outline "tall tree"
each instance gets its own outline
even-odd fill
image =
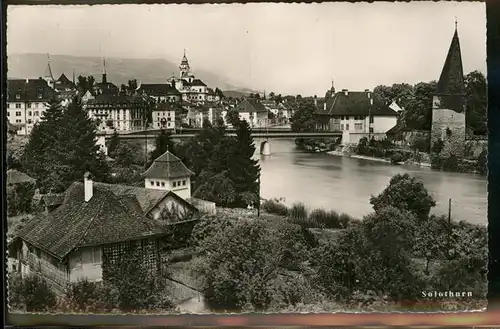
[[[65,179],[68,185],[75,181],[80,180],[84,173],[88,171],[92,174],[95,179],[105,181],[109,180],[109,168],[104,158],[99,150],[100,148],[96,143],[96,136],[97,128],[95,123],[88,116],[87,112],[83,109],[82,104],[79,98],[75,97],[69,105],[63,116],[63,122],[61,129],[64,136],[65,146],[64,153],[65,159],[63,162],[70,171],[66,173]]]
[[[163,129],[161,129],[160,133],[155,139],[155,148],[151,154],[150,157],[150,164],[157,158],[167,151],[171,151],[174,155],[176,152],[175,148],[175,144],[173,141],[171,137],[171,133],[167,132]]]
[[[294,113],[291,119],[291,127],[292,131],[301,132],[309,132],[314,131],[315,127],[315,122],[314,113],[316,109],[312,100],[301,99],[299,102],[299,108]]]
[[[478,71],[473,71],[465,76],[465,90],[467,98],[466,118],[467,126],[471,128],[473,133],[479,135],[483,135],[487,134],[487,88],[485,75]]]
[[[77,87],[82,90],[87,91],[88,89],[88,85],[87,78],[83,76],[79,75],[77,78]]]
[[[95,85],[95,78],[91,75],[87,77],[87,87],[89,91],[92,91]]]
[[[29,137],[29,140],[25,148],[22,161],[24,167],[28,174],[37,179],[37,184],[43,190],[56,188],[60,185],[58,181],[52,181],[53,173],[59,170],[63,156],[63,151],[66,141],[65,142],[64,132],[61,128],[64,120],[63,110],[60,101],[54,97],[49,100],[47,109],[44,113],[41,121],[35,125]]]
[[[259,201],[259,187],[260,167],[257,160],[253,159],[256,150],[250,127],[247,121],[242,119],[237,127],[236,134],[236,140],[233,157],[228,164],[230,171],[229,171],[231,180],[235,183],[236,193],[237,191],[239,199],[236,203],[235,206],[257,205]]]

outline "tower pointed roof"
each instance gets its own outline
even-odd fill
[[[459,95],[464,94],[465,85],[464,87],[463,68],[460,45],[457,26],[457,22],[455,22],[455,30],[449,50],[437,86],[437,93],[445,95]]]
[[[50,62],[50,57],[48,53],[47,55],[47,66],[44,77],[47,79],[48,78],[49,78],[53,81],[54,81],[54,77],[53,76],[51,67]]]
[[[153,163],[144,174],[144,178],[157,179],[168,179],[185,177],[192,176],[194,173],[186,167],[180,159],[168,150],[156,159],[155,159]]]

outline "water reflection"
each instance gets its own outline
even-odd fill
[[[260,160],[261,170],[261,193],[264,198],[283,197],[286,203],[303,202],[312,207],[323,207],[350,214],[357,217],[362,217],[372,211],[369,201],[371,195],[377,195],[387,186],[391,177],[398,173],[408,173],[422,180],[437,202],[434,212],[438,214],[446,214],[448,210],[448,199],[452,198],[452,216],[458,220],[465,220],[476,223],[487,224],[487,182],[485,178],[469,174],[441,172],[425,168],[389,165],[385,163],[324,154],[306,153],[296,150],[294,142],[290,140],[271,140],[271,147],[272,154],[268,156],[262,156],[257,152],[255,158]],[[256,145],[260,145],[260,141],[256,140]]]

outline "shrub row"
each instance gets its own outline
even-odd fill
[[[321,228],[338,229],[345,228],[355,219],[347,214],[343,213],[340,214],[332,210],[327,210],[320,208],[315,209],[309,212],[306,206],[302,203],[295,203],[289,208],[277,199],[271,199],[263,202],[261,206],[264,211],[268,213],[286,217],[290,219],[293,222],[305,228]]]

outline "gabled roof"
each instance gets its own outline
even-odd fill
[[[322,115],[339,116],[368,116],[370,113],[374,116],[398,116],[397,112],[390,108],[383,100],[379,98],[371,91],[369,98],[367,92],[358,92],[348,91],[347,95],[343,92],[338,92],[330,99],[326,102],[326,111],[322,109],[316,111],[316,114]],[[373,100],[373,105],[371,105],[370,96]]]
[[[47,102],[55,93],[53,89],[49,87],[46,81],[40,78],[41,79],[11,79],[7,81],[7,102],[24,102],[28,101],[39,102]],[[19,95],[19,98],[16,96]]]
[[[173,192],[172,191],[158,190],[139,187],[115,184],[111,184],[96,182],[94,182],[94,186],[107,189],[114,193],[115,195],[122,196],[134,197],[139,207],[138,209],[145,215],[167,196],[172,196],[188,207],[194,211],[198,211],[194,206]]]
[[[134,207],[126,204],[125,199],[118,196],[107,189],[97,186],[93,186],[93,196],[88,202],[84,202],[84,187],[82,182],[74,182],[66,192],[64,203],[50,214],[40,215],[25,223],[24,227],[20,229],[16,237],[20,238],[60,259],[62,259],[75,248],[115,243],[141,239],[150,236],[158,235],[164,233],[162,226],[155,222],[148,219],[140,213],[133,211]]]
[[[7,172],[7,184],[10,185],[24,183],[32,183],[36,182],[36,180],[26,174],[15,169],[9,169]]]
[[[76,89],[76,85],[66,77],[67,76],[63,73],[55,82],[55,89]]]
[[[239,112],[249,113],[252,112],[268,112],[268,111],[259,100],[251,98],[245,98],[244,100],[237,105],[236,110]]]
[[[437,93],[443,95],[461,95],[465,94],[465,88],[463,74],[463,69],[459,39],[457,30],[456,28],[451,43],[437,86]]]
[[[170,84],[141,84],[139,88],[139,91],[151,96],[155,96],[176,95],[181,95],[181,93],[174,87]]]
[[[191,83],[191,86],[206,86],[206,85],[202,80],[198,79],[194,79]]]
[[[167,151],[156,159],[155,159],[153,163],[147,170],[144,174],[143,174],[145,178],[156,179],[168,179],[186,177],[194,175],[194,173],[185,166],[180,159],[169,151]]]

